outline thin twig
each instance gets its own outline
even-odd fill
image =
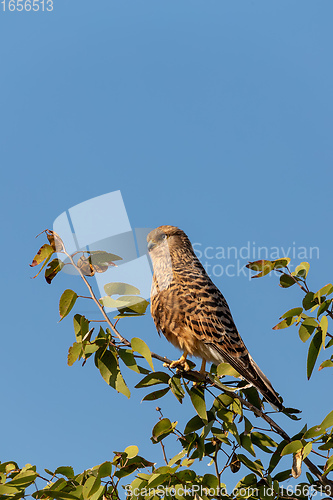
[[[168,465],[168,461],[166,456],[165,447],[162,441],[160,441],[161,447],[162,447],[163,457],[166,464],[167,465]]]
[[[286,266],[287,271],[288,269],[289,275],[294,281],[302,290],[303,292],[308,293],[308,292],[299,282],[296,278],[296,277],[292,275],[290,269]]]
[[[92,298],[102,314],[104,318],[110,327],[116,335],[125,345],[129,346],[132,344],[120,334],[114,326],[113,324],[108,317],[103,307],[96,297],[93,291],[91,286],[84,275],[81,270],[75,263],[71,255],[67,253],[65,249],[63,250],[65,254],[70,260],[75,269],[78,271],[81,277],[89,290],[91,297]]]

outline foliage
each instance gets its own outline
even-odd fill
[[[139,456],[137,446],[133,445],[120,452],[116,452],[112,460],[78,474],[70,467],[60,467],[54,472],[46,470],[48,478],[42,477],[30,463],[21,469],[14,461],[0,464],[0,498],[20,499],[29,494],[29,487],[34,483],[38,490],[30,494],[35,498],[47,498],[94,500],[117,499],[123,495],[121,485],[130,499],[154,499],[173,496],[178,500],[195,498],[210,499],[240,499],[309,498],[321,491],[333,495],[332,482],[329,478],[333,469],[333,411],[326,416],[323,421],[312,427],[303,426],[295,436],[291,437],[271,418],[260,395],[255,388],[247,386],[227,364],[212,366],[209,374],[204,375],[194,370],[184,371],[170,369],[171,360],[152,352],[143,340],[136,338],[128,340],[115,328],[119,318],[145,314],[148,303],[139,296],[139,290],[127,284],[111,283],[105,286],[106,297],[97,299],[88,280],[96,272],[104,272],[119,257],[105,252],[83,252],[76,262],[76,254],[68,255],[60,236],[49,230],[45,230],[50,245],[43,245],[32,262],[33,267],[39,265],[44,268],[46,281],[50,283],[65,265],[72,265],[88,287],[89,297],[83,297],[68,289],[61,295],[59,307],[60,319],[66,318],[80,298],[93,300],[101,315],[101,322],[97,335],[88,318],[78,313],[73,317],[75,340],[68,353],[68,364],[72,365],[82,359],[84,365],[91,356],[106,383],[123,395],[130,398],[130,390],[125,381],[127,368],[133,371],[140,377],[134,389],[147,391],[143,401],[159,400],[170,392],[179,403],[192,405],[194,413],[183,429],[164,415],[158,406],[159,418],[152,430],[151,442],[161,447],[164,464],[158,465]],[[314,293],[309,290],[307,282],[309,263],[303,262],[291,273],[288,267],[290,259],[280,259],[273,261],[264,260],[249,263],[248,268],[258,273],[254,277],[262,277],[274,271],[280,275],[280,286],[285,289],[297,284],[304,294],[301,306],[296,306],[283,314],[275,330],[297,325],[301,342],[310,341],[307,363],[307,376],[311,377],[320,349],[328,350],[333,344],[333,337],[328,331],[328,319],[333,319],[332,302],[333,285],[329,284]],[[236,473],[241,470],[244,475],[232,489],[222,482],[226,470]],[[287,479],[300,477],[302,464],[307,467],[306,480],[293,487],[283,485]],[[195,471],[196,464],[204,459],[209,460],[214,469],[202,476]],[[166,448],[173,439],[180,451],[168,460]],[[112,323],[104,307],[117,307],[116,321]],[[285,416],[297,420],[299,411],[291,408],[283,408]],[[333,357],[320,364],[319,370],[333,365]],[[163,363],[163,367],[155,370],[153,360]],[[68,261],[58,259],[61,252]],[[58,256],[50,262],[51,257],[57,252]],[[316,465],[309,457],[315,456]]]

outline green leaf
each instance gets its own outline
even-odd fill
[[[13,486],[25,486],[25,487],[34,482],[37,477],[38,474],[34,471],[30,469],[26,470],[23,470],[16,475],[9,483],[8,481],[8,485]]]
[[[284,440],[280,442],[277,448],[272,455],[270,460],[268,469],[268,473],[271,474],[272,472],[276,467],[280,461],[281,459],[281,452],[284,447],[285,447],[286,443],[286,441]]]
[[[325,471],[323,475],[327,475],[332,469],[333,471],[333,455],[331,456],[330,456],[326,462],[325,467]]]
[[[115,282],[113,283],[109,283],[104,286],[105,293],[109,296],[116,295],[138,295],[140,292],[140,290],[132,285],[125,283],[119,282]]]
[[[318,369],[319,371],[326,367],[333,367],[333,361],[328,359],[328,360],[323,361],[320,365]]]
[[[73,467],[69,466],[61,466],[57,468],[54,473],[55,475],[60,474],[61,474],[69,479],[75,478],[74,477],[74,472]]]
[[[116,391],[123,394],[129,399],[131,394],[129,389],[125,382],[125,381],[119,369],[115,382],[115,387]]]
[[[284,447],[281,453],[281,457],[282,456],[289,454],[294,454],[301,450],[303,447],[303,445],[301,441],[300,440],[296,440],[289,443]]]
[[[142,400],[143,401],[150,401],[155,400],[161,398],[166,394],[169,392],[170,388],[168,387],[166,388],[152,392],[146,395]]]
[[[306,317],[300,326],[299,331],[299,336],[302,341],[305,342],[309,339],[312,334],[319,324],[317,320],[315,318],[311,317]]]
[[[277,443],[269,436],[263,433],[259,432],[252,432],[251,437],[252,440],[254,444],[260,443],[261,444],[264,446],[273,447],[277,447]]]
[[[188,421],[185,427],[184,433],[185,435],[193,432],[200,429],[205,425],[203,421],[200,417],[196,415],[191,419]]]
[[[262,405],[259,395],[258,391],[253,386],[245,389],[242,389],[242,391],[246,396],[246,397],[250,403],[254,406],[259,409],[261,409]]]
[[[124,362],[127,367],[137,373],[149,373],[149,370],[146,369],[138,365],[137,366],[136,360],[133,354],[133,351],[129,349],[120,349],[119,347],[118,352],[119,356],[123,362]]]
[[[328,299],[323,302],[322,303],[319,307],[317,313],[317,318],[325,312],[326,312],[332,303],[332,299]]]
[[[133,351],[135,351],[142,355],[146,360],[153,371],[155,371],[154,368],[152,360],[151,353],[148,346],[147,345],[142,339],[138,338],[134,338],[131,340],[131,344]]]
[[[72,366],[79,357],[80,354],[82,349],[82,343],[73,342],[75,343],[69,348],[68,355],[68,360],[67,362],[68,366]]]
[[[262,473],[263,467],[260,461],[259,460],[253,461],[252,461],[244,455],[242,454],[238,454],[238,459],[248,468],[255,473],[261,477],[263,477],[263,471]]]
[[[237,428],[237,427],[234,422],[224,422],[223,427],[224,425],[225,430],[226,430],[232,434],[236,439],[239,445],[241,445],[241,443]]]
[[[86,341],[83,344],[83,352],[82,357],[83,355],[84,359],[87,359],[100,348],[100,347],[101,346],[94,342],[94,343]]]
[[[322,334],[320,330],[318,330],[316,334],[314,336],[310,344],[308,352],[307,363],[307,378],[310,379],[313,370],[322,345]]]
[[[233,401],[232,406],[232,410],[235,414],[242,415],[242,406],[240,402],[236,397]]]
[[[79,314],[76,314],[73,319],[75,336],[76,336],[76,341],[80,344],[87,333],[88,333],[89,329],[89,321],[83,316]]]
[[[130,459],[136,457],[138,455],[139,451],[138,447],[135,445],[131,445],[133,446],[127,446],[129,447],[125,448],[124,453],[128,454],[127,455],[127,458]]]
[[[185,456],[187,452],[186,449],[184,449],[176,455],[171,459],[169,460],[168,465],[169,466],[171,466],[181,461],[181,459]]]
[[[177,374],[172,376],[169,380],[169,386],[172,392],[180,403],[182,403],[183,397],[184,399],[185,392],[182,386],[180,376]]]
[[[240,377],[239,376],[239,373],[228,363],[221,362],[217,367],[217,375],[218,377],[227,376],[232,376],[236,378]]]
[[[173,431],[176,426],[177,422],[171,423],[171,421],[167,418],[162,418],[154,427],[152,431],[152,438],[154,442],[157,442],[161,440]]]
[[[20,469],[17,463],[12,461],[7,461],[9,462],[5,462],[1,463],[0,461],[0,471],[3,472],[8,473],[12,471]]]
[[[333,438],[331,438],[327,440],[323,445],[319,446],[318,447],[319,450],[329,450],[333,448]]]
[[[282,471],[277,474],[273,477],[273,480],[276,481],[282,482],[286,480],[291,477],[291,470],[289,469]]]
[[[192,403],[196,411],[199,416],[204,422],[206,424],[208,423],[206,409],[205,401],[204,396],[204,392],[202,388],[195,386],[191,388],[189,392]]]
[[[72,290],[70,289],[66,289],[61,296],[59,304],[60,321],[69,314],[69,313],[73,307],[78,297],[76,293]]]
[[[227,444],[230,444],[230,442],[226,434],[226,431],[223,430],[216,427],[212,427],[211,431],[214,436],[219,440]]]
[[[148,482],[147,487],[148,488],[152,490],[157,487],[162,486],[164,482],[168,477],[169,479],[169,474],[152,474],[152,475]]]
[[[98,477],[101,478],[111,476],[112,466],[111,462],[109,461],[105,461],[99,466],[98,471]]]
[[[329,427],[333,426],[333,411],[331,411],[325,418],[321,424],[320,428],[321,427],[323,429],[327,429]]]
[[[324,296],[330,295],[333,291],[333,285],[329,283],[323,287],[314,294],[314,298],[318,298],[319,302],[320,304],[321,302],[321,297]]]
[[[294,323],[296,322],[296,317],[287,317],[277,324],[271,329],[276,330],[277,330],[286,328],[290,326]]]
[[[282,268],[287,267],[290,262],[290,258],[280,258],[282,259],[278,259],[273,261],[272,262],[274,266],[274,269],[278,269]]]
[[[39,250],[35,256],[30,267],[34,267],[38,265],[47,259],[48,260],[54,252],[54,250],[51,245],[45,244],[39,249]],[[46,264],[45,262],[44,265]]]
[[[328,325],[328,321],[327,316],[323,316],[321,319],[320,323],[320,327],[322,334],[322,344],[324,349],[325,349],[326,333],[327,335]]]
[[[302,307],[297,307],[289,310],[280,317],[280,319],[284,318],[288,318],[298,316],[302,313],[303,309]]]
[[[284,273],[284,274],[281,275],[280,280],[280,284],[279,286],[283,288],[288,288],[292,286],[296,283],[295,279],[289,275]],[[297,281],[297,278],[296,279]]]
[[[316,302],[314,299],[314,293],[312,292],[308,292],[303,299],[302,303],[305,310],[307,310],[311,309],[315,304],[316,306]]]
[[[304,319],[302,324],[305,326],[307,326],[318,327],[319,323],[318,322],[315,318],[309,316]]]
[[[240,433],[241,446],[251,454],[254,456],[256,456],[251,439],[249,435],[242,433],[241,435]]]
[[[124,296],[120,297],[116,300],[109,296],[105,296],[98,300],[104,307],[115,308],[122,312],[126,312],[138,314],[143,315],[145,312],[149,304],[146,300],[141,297],[135,296]]]
[[[63,491],[54,490],[49,488],[44,488],[44,489],[37,491],[33,493],[34,498],[41,498],[42,496],[62,500],[78,500],[78,497],[73,494],[68,493]]]
[[[246,489],[247,490],[249,486],[256,486],[257,484],[257,478],[255,474],[251,473],[252,474],[249,474],[239,481],[234,489],[234,491],[238,491],[242,488]],[[246,497],[248,496],[246,493]]]
[[[320,435],[323,433],[322,427],[320,426],[314,426],[312,427],[306,431],[303,437],[304,439],[308,439],[319,436]]]
[[[249,421],[250,420],[246,418],[248,417],[244,417],[245,430],[245,434],[250,434],[253,428],[253,424]]]
[[[302,341],[303,342],[305,343],[311,336],[315,328],[311,326],[301,324],[299,330],[299,336]]]
[[[118,366],[116,358],[114,354],[108,350],[104,352],[97,352],[95,358],[97,366],[103,378],[108,385],[114,386],[115,379],[117,375],[118,370]]]
[[[47,283],[50,284],[56,275],[61,271],[64,266],[64,264],[60,259],[56,258],[49,262],[45,271],[45,278]]]
[[[163,372],[152,372],[154,373],[150,373],[141,380],[135,387],[136,388],[148,387],[153,385],[160,384],[168,384],[170,377],[167,373]]]
[[[216,476],[212,474],[205,474],[202,479],[202,485],[209,488],[217,490],[216,489],[218,488],[219,484],[218,480]]]
[[[309,271],[310,265],[308,262],[302,262],[296,267],[295,271],[295,275],[302,278],[306,278]]]
[[[312,449],[312,443],[310,442],[306,444],[303,449],[302,454],[302,460],[303,460],[308,456]]]
[[[7,483],[8,484],[0,484],[0,492],[1,498],[7,499],[8,498],[13,499],[25,497],[21,494],[20,494],[17,496],[14,495],[20,491],[18,488],[12,487]]]
[[[130,392],[123,378],[118,365],[117,359],[114,353],[108,350],[100,349],[102,350],[97,351],[95,357],[95,362],[102,376],[106,383],[112,387],[118,392],[123,394],[129,398],[130,396]]]

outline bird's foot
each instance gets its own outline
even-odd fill
[[[206,360],[203,359],[199,373],[204,377],[205,375],[206,377]],[[193,383],[193,387],[197,386],[199,384],[203,382],[201,381],[194,381]]]
[[[192,369],[186,359],[186,355],[183,354],[179,359],[172,362],[169,366],[171,369],[176,368],[178,372],[180,370],[189,371]]]

